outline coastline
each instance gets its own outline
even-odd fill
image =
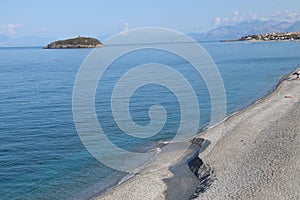
[[[300,81],[293,80],[294,76],[286,75],[269,94],[253,103],[247,107],[228,116],[220,122],[195,136],[193,140],[192,138],[167,146],[173,146],[175,150],[165,150],[147,164],[145,173],[141,172],[135,175],[126,181],[114,187],[93,199],[186,199],[199,197],[205,199],[228,199],[234,197],[249,199],[256,197],[257,199],[257,194],[244,197],[240,194],[236,195],[238,189],[233,187],[240,186],[236,182],[247,182],[243,176],[239,176],[236,170],[236,166],[242,166],[236,159],[234,163],[229,163],[227,157],[234,160],[233,156],[239,153],[240,149],[246,149],[244,154],[240,154],[241,157],[246,156],[256,148],[257,141],[252,138],[255,134],[251,135],[254,131],[257,137],[263,134],[258,134],[270,127],[274,121],[278,121],[287,114],[287,111],[294,110],[293,106],[299,106],[299,94],[295,93],[300,86]],[[151,167],[161,165],[161,161],[177,154],[176,149],[189,145],[188,151],[172,166],[163,167],[158,171],[151,171]],[[233,179],[229,181],[234,189],[228,191],[228,184],[222,185],[228,181],[222,170],[224,166],[229,167],[225,174]],[[253,121],[254,125],[258,124],[258,128],[246,126],[247,135],[244,130],[234,130],[245,126],[245,120]],[[271,121],[262,119],[256,120],[257,116],[263,115],[266,111],[265,117],[274,117]],[[252,146],[245,148],[245,145],[249,142],[253,142]],[[280,105],[284,105],[287,110],[278,109]],[[230,175],[235,172],[235,178]],[[231,167],[235,169],[232,173]],[[225,147],[226,151],[222,151]],[[291,93],[291,88],[294,92]],[[246,161],[251,162],[251,159]],[[257,128],[258,130],[252,131]],[[254,193],[251,188],[252,194]],[[277,197],[276,195],[271,197]]]
[[[300,172],[299,166],[300,160],[297,156],[300,152],[300,126],[299,128],[300,116],[299,110],[300,102],[300,93],[299,95],[300,82],[294,78],[290,73],[277,87],[274,91],[265,97],[226,120],[224,124],[222,138],[220,138],[214,148],[207,154],[200,154],[199,157],[208,165],[213,167],[214,173],[218,180],[205,192],[200,194],[199,199],[300,199],[300,186],[299,182]],[[202,137],[208,139],[220,129],[216,128],[201,136]]]

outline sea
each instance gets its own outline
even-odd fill
[[[89,54],[92,49],[42,49],[42,47],[0,47],[0,199],[89,199],[124,180],[129,174],[107,166],[97,159],[86,149],[79,136],[74,121],[72,109],[72,100],[74,84],[78,71],[81,65]],[[191,82],[196,82],[195,93],[199,101],[200,119],[198,128],[199,132],[211,125],[211,101],[209,91],[204,80],[195,75],[195,71],[189,69],[190,65],[186,61],[165,53],[147,50],[120,60],[106,75],[105,84],[98,84],[95,101],[95,109],[99,122],[110,139],[119,147],[134,152],[140,152],[154,148],[157,142],[172,140],[180,122],[179,103],[172,91],[157,84],[151,84],[136,91],[130,101],[130,113],[133,121],[140,126],[145,126],[150,123],[149,108],[156,103],[164,107],[168,115],[164,126],[157,135],[147,138],[139,138],[120,133],[120,129],[112,118],[111,109],[107,108],[110,104],[106,104],[100,98],[109,99],[116,81],[129,69],[136,65],[136,60],[146,63],[162,63],[168,66],[173,66]],[[299,67],[300,61],[300,42],[199,42],[215,63],[223,80],[226,96],[226,116],[234,113],[250,105],[270,93],[285,75]],[[120,166],[125,161],[120,159]],[[107,157],[111,156],[108,149]],[[134,77],[130,80],[135,82]]]

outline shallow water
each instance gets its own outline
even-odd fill
[[[49,50],[38,48],[0,48],[0,176],[0,191],[1,199],[62,199],[75,198],[82,199],[90,197],[121,180],[126,174],[112,169],[102,164],[90,155],[79,139],[73,120],[72,109],[72,98],[73,84],[78,70],[81,64],[90,51],[89,49]],[[176,97],[167,89],[155,84],[143,87],[136,91],[131,99],[130,108],[132,118],[139,126],[146,126],[151,121],[148,114],[150,105],[159,103],[164,106],[168,114],[164,128],[155,136],[145,139],[140,139],[126,135],[116,125],[110,112],[108,101],[115,81],[127,70],[141,63],[153,62],[162,63],[176,69],[191,81],[197,95],[201,114],[200,119],[199,130],[207,125],[210,120],[210,97],[204,81],[191,70],[189,64],[182,60],[169,54],[150,50],[137,52],[116,62],[106,73],[102,84],[98,85],[96,96],[96,112],[100,123],[111,140],[120,147],[130,151],[144,152],[153,147],[158,140],[171,140],[179,126],[180,114]],[[282,76],[294,70],[300,62],[300,43],[292,42],[245,43],[241,42],[231,43],[208,42],[202,44],[216,63],[224,82],[227,98],[227,114],[235,112],[268,94],[276,85]]]

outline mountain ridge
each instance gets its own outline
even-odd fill
[[[244,36],[251,35],[268,33],[285,32],[300,32],[300,20],[293,22],[281,21],[269,20],[265,21],[257,20],[253,20],[251,21],[243,21],[237,24],[233,25],[221,26],[217,28],[211,30],[205,33],[189,33],[188,35],[194,39],[198,41],[204,41],[225,40],[232,40],[240,38]]]

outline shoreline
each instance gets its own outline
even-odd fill
[[[298,115],[290,120],[292,112],[296,112],[300,105],[299,96],[300,81],[295,80],[295,76],[288,74],[279,82],[274,90],[263,98],[257,101],[225,120],[224,124],[222,137],[218,140],[216,145],[205,154],[200,154],[199,157],[208,165],[214,167],[214,174],[218,180],[208,191],[200,194],[199,199],[284,199],[299,198],[300,194],[294,191],[299,191],[299,181],[294,181],[298,187],[293,187],[288,179],[285,183],[276,177],[282,172],[282,168],[288,168],[288,164],[283,162],[286,157],[290,157],[291,152],[300,152],[299,146],[295,145],[300,143],[299,138],[298,130],[300,119]],[[219,130],[219,126],[199,136],[208,140]],[[290,174],[284,174],[282,178],[287,179],[291,177],[299,178],[299,168],[295,171],[296,175]],[[295,141],[294,147],[289,153],[285,152],[287,148],[288,143],[293,144]],[[293,127],[292,123],[293,119],[298,126]],[[289,134],[293,134],[295,138],[290,138]],[[290,185],[288,189],[284,188],[284,185]],[[299,158],[294,161],[299,164]],[[275,162],[274,156],[278,158]]]
[[[174,164],[170,166],[162,168],[158,173],[158,171],[142,173],[137,173],[127,180],[109,189],[93,199],[109,199],[113,198],[118,199],[139,199],[143,196],[143,199],[183,199],[196,198],[207,190],[213,184],[215,177],[219,175],[214,172],[214,166],[211,160],[206,161],[206,156],[210,154],[218,144],[218,141],[225,137],[229,137],[230,133],[223,133],[228,132],[226,127],[228,123],[238,124],[241,119],[237,119],[244,116],[249,111],[254,110],[257,106],[265,104],[268,99],[272,99],[282,88],[285,83],[291,79],[291,75],[284,75],[272,91],[270,91],[267,95],[244,108],[228,115],[221,121],[202,131],[195,136],[179,143],[174,143],[174,146],[179,146],[183,143],[190,146],[187,152]],[[158,164],[159,158],[153,158],[150,162],[150,168],[152,163]],[[166,155],[160,154],[158,157],[162,155],[168,157],[177,152],[168,152],[167,150]],[[196,141],[194,140],[201,140],[200,143]],[[205,143],[206,141],[206,145],[201,145]],[[189,164],[194,162],[194,164]]]
[[[235,40],[220,40],[219,42],[227,43],[234,42],[250,42],[248,43],[254,42],[252,43],[259,42],[300,42],[300,39],[292,40],[264,40],[266,41],[262,40],[241,40],[237,39]]]

